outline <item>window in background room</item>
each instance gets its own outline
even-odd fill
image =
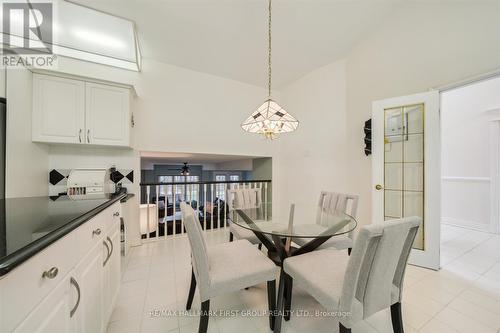
[[[222,200],[225,200],[225,192],[226,184],[216,184],[216,197]],[[217,182],[221,182],[226,181],[226,175],[217,175],[216,174],[215,179]]]
[[[177,183],[180,185],[168,185],[160,186],[160,196],[166,196],[169,203],[174,203],[173,197],[174,187],[175,189],[175,202],[189,200],[187,201],[197,200],[199,197],[199,184],[190,184],[182,185],[186,182],[199,182],[199,176],[164,176],[158,176],[158,181],[161,183]]]

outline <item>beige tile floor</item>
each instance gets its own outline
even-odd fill
[[[403,317],[406,332],[439,333],[455,332],[472,333],[490,333],[500,332],[500,236],[443,225],[441,255],[443,269],[437,272],[413,266],[408,267],[405,280],[405,290],[403,302]],[[175,315],[174,310],[184,310],[191,275],[189,242],[186,237],[178,237],[165,241],[160,241],[133,248],[126,263],[120,293],[106,332],[115,333],[197,332],[198,316]],[[268,307],[264,284],[213,299],[210,307],[214,310],[264,310]],[[236,332],[240,333],[269,332],[267,317],[251,317],[240,315],[210,318],[209,332]],[[336,319],[324,317],[294,317],[283,325],[282,332],[336,332],[338,325]],[[393,332],[388,311],[382,311],[355,326],[352,332]],[[298,286],[294,286],[293,309],[323,310],[321,306]],[[207,232],[207,239],[210,244],[228,241],[227,230]],[[199,298],[195,296],[193,308],[199,310]]]

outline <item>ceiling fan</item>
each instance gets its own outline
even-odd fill
[[[179,169],[167,169],[169,170],[173,170],[180,171],[180,174],[183,176],[188,176],[190,173],[190,169],[188,165],[188,162],[183,162],[184,165]]]

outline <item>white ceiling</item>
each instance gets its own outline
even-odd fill
[[[266,86],[267,68],[267,0],[73,0],[78,3],[135,21],[137,26],[142,53],[144,57],[195,70],[261,86]],[[391,12],[402,0],[273,0],[273,81],[277,87],[296,79],[317,68],[339,59],[346,55],[361,39],[385,19],[390,19]]]

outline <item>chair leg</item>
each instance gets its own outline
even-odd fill
[[[340,323],[339,324],[339,333],[351,333],[351,329],[349,328],[347,328]]]
[[[348,256],[350,256],[352,251],[352,248],[348,248],[347,251],[348,249]]]
[[[392,305],[391,306],[391,316],[393,328],[394,333],[404,333],[402,317],[401,304],[400,302],[399,302]]]
[[[258,249],[261,250],[262,248],[262,243],[258,244]]]
[[[269,310],[269,315],[270,329],[273,330],[274,328],[275,317],[276,307],[276,282],[277,281],[273,280],[271,281],[267,281],[268,302]]]
[[[285,273],[284,272],[285,276],[284,277],[286,285],[285,292],[285,296],[284,317],[285,321],[289,321],[290,320],[291,312],[292,290],[293,286],[293,281],[292,277]]]
[[[200,319],[199,329],[198,333],[206,333],[208,329],[209,317],[210,300],[205,300],[207,301],[202,302],[201,306]]]
[[[230,232],[229,239],[230,242],[233,242],[234,236],[232,233],[233,232]]]
[[[190,310],[192,305],[193,300],[196,287],[196,279],[194,274],[194,270],[192,270],[191,280],[187,303],[186,308],[186,310]]]

